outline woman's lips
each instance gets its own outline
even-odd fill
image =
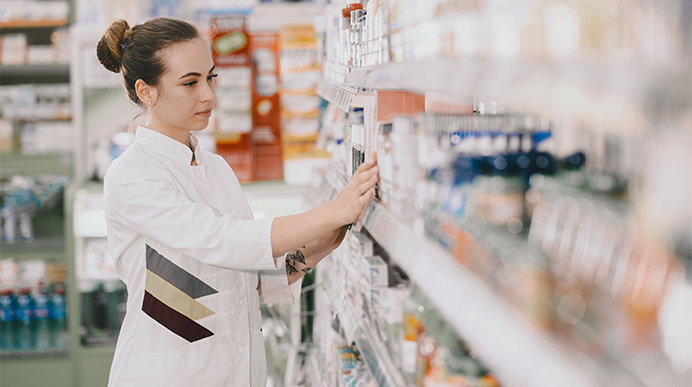
[[[211,115],[212,109],[208,109],[195,113],[200,117],[205,118],[209,118]]]

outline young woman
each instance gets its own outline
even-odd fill
[[[167,18],[157,18],[131,28],[125,20],[114,21],[97,45],[98,59],[109,71],[121,73],[129,99],[146,110],[146,124],[137,129],[134,143],[110,166],[104,181],[109,245],[117,272],[128,287],[127,311],[118,340],[108,386],[264,386],[266,382],[266,364],[259,306],[261,302],[296,302],[300,291],[297,280],[340,244],[345,235],[345,226],[355,221],[372,197],[378,171],[375,158],[361,166],[350,182],[332,202],[301,214],[255,221],[234,172],[221,157],[198,149],[196,138],[190,133],[206,128],[215,102],[215,70],[208,44],[195,27],[183,21]]]

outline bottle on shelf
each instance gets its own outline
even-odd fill
[[[34,303],[30,294],[30,288],[26,287],[22,288],[16,300],[15,319],[15,347],[19,350],[29,350],[35,347],[35,342],[32,333],[32,320],[34,309]]]
[[[15,302],[13,292],[8,289],[1,292],[0,295],[0,351],[6,352],[14,349]]]
[[[63,287],[58,284],[50,297],[49,310],[49,336],[52,347],[59,349],[67,349],[67,336],[66,313],[66,306]]]
[[[34,337],[35,347],[36,350],[43,351],[47,350],[51,348],[49,322],[49,300],[44,286],[41,285],[35,290],[33,295],[34,303],[34,310],[32,322],[32,332]]]

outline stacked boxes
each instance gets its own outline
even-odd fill
[[[283,180],[283,155],[281,143],[281,117],[279,93],[279,85],[278,34],[274,32],[255,32],[250,35],[250,52],[253,81],[251,85],[252,95],[252,110],[253,142],[255,158],[254,173],[256,180]]]
[[[215,33],[212,46],[212,56],[218,72],[216,119],[216,150],[229,164],[240,182],[254,181],[254,150],[252,138],[252,94],[251,89],[252,75],[246,30],[246,21],[244,16],[233,15],[215,17],[211,19],[211,25]]]
[[[321,100],[316,93],[316,87],[321,75],[314,29],[311,25],[286,25],[281,27],[279,45],[281,82],[282,86],[281,97],[282,136],[285,176],[286,182],[307,183],[312,167],[321,164],[315,160],[325,160],[323,164],[327,164],[329,155],[326,151],[314,147],[320,125],[319,118]]]

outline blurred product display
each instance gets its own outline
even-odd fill
[[[688,0],[358,0],[226,0],[65,1],[5,0],[0,7],[0,357],[0,385],[104,386],[128,296],[116,273],[107,242],[102,181],[109,166],[134,140],[133,130],[146,119],[122,91],[122,79],[99,65],[94,47],[111,21],[124,17],[132,26],[157,16],[172,16],[196,22],[209,38],[216,71],[216,105],[208,127],[196,135],[202,148],[223,156],[243,184],[256,218],[284,214],[288,196],[303,194],[310,207],[333,199],[363,163],[377,151],[379,179],[374,200],[347,233],[343,243],[303,279],[299,304],[261,306],[270,386],[579,387],[685,387],[692,378],[692,176],[687,170],[692,161],[692,3]]]
[[[0,265],[0,354],[34,354],[53,353],[67,350],[69,341],[66,323],[66,303],[64,292],[66,272],[64,264],[39,260],[28,260],[17,262],[11,259],[2,259]]]
[[[316,206],[334,197],[364,159],[377,149],[380,171],[377,198],[352,231],[368,232],[391,260],[388,268],[402,269],[410,290],[395,309],[404,308],[404,318],[382,318],[404,323],[403,339],[383,339],[370,371],[382,374],[379,385],[484,385],[473,372],[462,373],[467,382],[440,379],[429,362],[424,373],[415,357],[417,344],[421,358],[451,343],[437,338],[427,345],[419,327],[426,325],[414,304],[424,295],[439,313],[446,329],[492,373],[493,382],[505,385],[642,386],[684,386],[692,378],[691,345],[690,318],[677,313],[689,309],[692,214],[692,178],[671,175],[664,170],[689,161],[683,150],[690,146],[690,88],[675,83],[691,84],[689,19],[679,15],[690,7],[686,2],[607,2],[593,8],[590,3],[477,1],[465,2],[436,1],[372,0],[361,2],[333,2],[326,7],[322,48],[323,76],[317,92],[330,102],[324,116],[322,144],[333,153],[330,166],[315,177],[309,197]],[[368,275],[350,276],[369,266],[336,250],[327,262],[323,286],[330,295],[322,314],[338,318],[347,343],[373,324],[373,288],[353,286]],[[308,369],[321,374],[334,363],[327,345],[318,346]],[[656,38],[646,32],[650,28],[661,32]]]

